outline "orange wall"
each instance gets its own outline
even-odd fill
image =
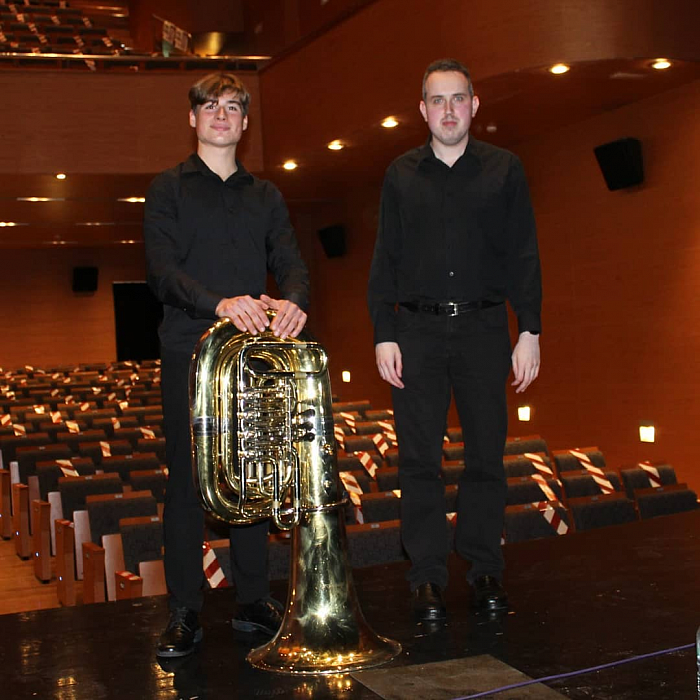
[[[700,129],[696,116],[700,109],[700,82],[595,118],[514,149],[525,161],[537,216],[544,278],[543,365],[541,377],[522,398],[509,389],[510,435],[542,434],[552,449],[598,444],[612,467],[642,459],[666,459],[676,467],[679,477],[700,490],[700,468],[695,468],[694,440],[700,412],[696,359],[700,354],[700,197],[694,177],[700,157]],[[328,345],[332,363],[334,391],[343,399],[369,398],[375,407],[390,406],[390,395],[373,367],[372,331],[365,305],[366,280],[371,259],[380,185],[376,183],[352,192],[345,201],[344,221],[348,228],[349,250],[343,259],[315,261],[315,293],[320,302],[312,312],[319,337]],[[643,144],[647,182],[635,190],[608,192],[594,157],[593,146],[624,136],[636,136]],[[642,445],[638,440],[639,420],[654,420],[659,437],[655,445]],[[517,423],[516,406],[525,401],[535,407],[532,423]],[[352,385],[340,384],[340,369],[352,370]]]

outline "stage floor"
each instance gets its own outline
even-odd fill
[[[554,676],[689,645],[693,646],[580,675],[482,697],[499,699],[554,698],[637,700],[697,699],[695,637],[700,621],[700,510],[607,529],[505,546],[511,611],[493,620],[470,611],[463,561],[451,559],[447,624],[430,630],[412,622],[404,563],[354,571],[357,591],[367,621],[378,633],[397,639],[404,647],[400,657],[380,671],[333,677],[291,677],[253,670],[244,659],[248,650],[266,640],[236,636],[229,624],[233,603],[230,589],[208,592],[202,618],[206,633],[199,653],[161,666],[154,654],[155,643],[168,614],[164,597],[0,616],[0,697],[6,699],[109,700],[275,698],[323,698],[362,699],[427,698],[438,700],[465,697],[523,680]],[[273,592],[284,599],[286,587],[276,586]]]

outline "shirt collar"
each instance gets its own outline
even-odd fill
[[[200,174],[206,176],[211,176],[220,179],[219,176],[210,169],[197,153],[192,153],[185,162],[182,169],[182,174]],[[249,184],[253,182],[253,176],[248,172],[240,161],[236,158],[237,171],[228,178],[227,183],[230,182],[238,184]]]
[[[476,160],[477,164],[482,164],[481,155],[481,143],[470,134],[465,151],[455,163],[455,164],[465,158]],[[437,161],[431,145],[432,136],[429,136],[425,144],[419,148],[419,163],[432,160]]]

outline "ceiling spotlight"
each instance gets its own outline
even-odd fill
[[[569,65],[559,63],[561,64],[556,64],[552,66],[549,70],[552,74],[558,75],[567,73],[570,69]]]
[[[382,121],[381,125],[385,128],[393,128],[397,126],[398,126],[398,121],[393,117],[388,117]]]
[[[66,175],[65,173],[58,173],[54,176],[59,180],[65,180],[67,176]]]
[[[671,63],[668,59],[660,58],[655,60],[652,64],[652,68],[659,70],[663,70],[671,67]]]
[[[26,202],[46,202],[61,201],[65,201],[65,198],[49,197],[17,197],[16,200]]]
[[[341,150],[344,148],[344,144],[339,140],[335,140],[330,142],[327,146],[328,149],[336,151]]]
[[[133,196],[133,197],[124,198],[120,198],[117,200],[121,202],[134,203],[144,203],[145,201],[145,197],[140,197]]]
[[[299,166],[296,162],[292,160],[288,160],[283,164],[283,168],[286,170],[290,171],[294,170]]]

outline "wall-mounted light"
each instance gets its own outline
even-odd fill
[[[653,69],[660,70],[664,70],[669,68],[672,64],[668,59],[664,58],[657,59],[651,64]]]
[[[293,160],[288,160],[283,164],[283,168],[288,171],[292,171],[296,169],[299,165]]]
[[[549,70],[551,74],[559,75],[567,73],[571,69],[567,64],[559,63],[551,66]]]
[[[118,198],[117,202],[118,201],[120,202],[133,203],[144,203],[145,201],[145,197],[131,196],[133,197],[122,198]]]
[[[641,421],[639,428],[639,437],[641,442],[650,443],[655,443],[655,428],[654,424],[650,421]]]
[[[344,148],[344,144],[339,140],[335,140],[331,141],[327,146],[328,149],[336,151],[341,150]]]
[[[397,126],[399,122],[393,117],[387,117],[382,121],[381,125],[385,128],[393,128]]]
[[[531,421],[531,407],[528,405],[522,405],[524,406],[519,406],[517,410],[518,414],[518,419],[523,422]]]
[[[350,371],[344,370],[346,371],[342,371],[342,381],[345,383],[350,383],[351,381],[351,375]]]
[[[59,197],[38,197],[17,197],[15,200],[25,202],[44,202],[65,201],[65,198]]]
[[[58,173],[54,176],[59,180],[65,180],[67,176],[66,175],[65,173]]]

